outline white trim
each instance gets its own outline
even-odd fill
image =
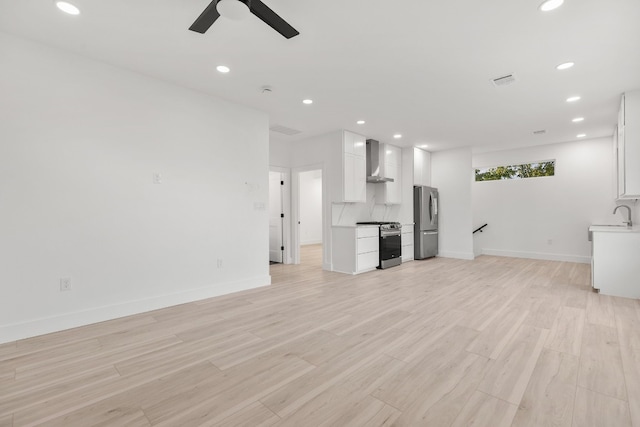
[[[557,261],[581,263],[589,264],[592,259],[588,256],[571,255],[561,254],[545,253],[516,251],[509,251],[483,248],[481,252],[484,255],[498,256],[520,258],[543,260]]]
[[[271,277],[267,275],[237,281],[222,283],[181,292],[163,295],[106,306],[92,308],[24,322],[0,326],[0,344],[60,331],[146,312],[232,293],[271,285]]]

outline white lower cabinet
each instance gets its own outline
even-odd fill
[[[604,295],[608,295],[636,299],[640,298],[640,266],[637,262],[640,258],[640,226],[632,229],[618,228],[611,231],[599,231],[598,226],[589,228],[593,232],[592,251],[592,286]]]
[[[414,260],[414,224],[402,224],[401,240],[402,262]]]
[[[334,227],[332,229],[332,271],[343,272],[341,273],[356,274],[373,270],[378,266],[379,260],[379,228],[375,226],[343,227]]]

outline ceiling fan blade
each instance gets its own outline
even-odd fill
[[[218,0],[213,0],[196,20],[189,28],[189,30],[203,34],[205,33],[220,16],[216,8]]]
[[[289,39],[299,34],[299,32],[290,25],[261,1],[259,0],[251,0],[250,5],[250,11],[256,16],[286,38]]]

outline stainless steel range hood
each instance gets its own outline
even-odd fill
[[[366,160],[367,182],[372,183],[377,183],[394,182],[395,179],[384,177],[384,169],[382,160],[384,159],[384,145],[379,143],[379,141],[371,139],[366,139]]]

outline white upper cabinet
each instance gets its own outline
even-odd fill
[[[342,152],[343,161],[342,188],[342,202],[366,202],[366,137],[349,131],[343,131]]]
[[[413,170],[414,181],[413,185],[420,186],[431,186],[431,164],[430,153],[425,151],[418,148],[414,148],[413,151],[413,161],[414,159]]]
[[[618,117],[617,138],[615,138],[617,151],[617,157],[618,199],[636,199],[640,198],[640,90],[623,93]]]
[[[366,137],[349,131],[343,131],[343,145],[344,153],[359,156],[366,157]]]
[[[394,182],[387,182],[380,184],[376,184],[376,196],[377,202],[383,203],[388,205],[397,204],[401,204],[402,200],[402,177],[401,170],[402,152],[401,148],[388,144],[384,144],[383,149],[383,167],[382,174],[387,178],[392,178]]]

